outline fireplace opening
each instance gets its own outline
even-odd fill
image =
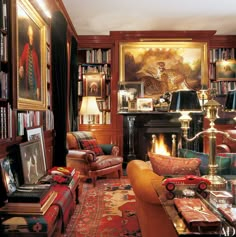
[[[181,146],[180,141],[178,138],[178,134],[168,133],[161,133],[159,134],[152,134],[150,138],[149,137],[149,141],[151,141],[149,146],[147,146],[147,153],[150,152],[154,153],[159,154],[170,156],[176,156],[177,148],[177,147]]]

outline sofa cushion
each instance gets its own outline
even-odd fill
[[[102,148],[99,146],[96,139],[90,139],[88,140],[82,140],[80,141],[83,148],[84,149],[88,150],[92,150],[97,156],[102,155],[104,155]]]
[[[199,152],[194,151],[186,149],[179,149],[179,156],[186,158],[200,158],[201,160],[200,171],[201,175],[205,175],[209,174],[209,166],[208,168],[209,160],[209,155],[205,153]],[[230,155],[225,155],[231,153],[218,153],[216,157],[216,164],[218,165],[217,170],[217,174],[220,175],[231,174],[231,166],[232,160]],[[235,168],[235,172],[236,174],[236,170]]]
[[[74,149],[82,149],[81,139],[82,140],[87,140],[94,139],[92,135],[92,132],[86,131],[73,131],[75,132],[70,132],[70,135],[71,133],[74,137],[77,143],[77,145],[78,147]]]
[[[189,159],[176,157],[166,156],[149,152],[148,155],[152,165],[153,171],[159,175],[165,176],[170,175],[186,175],[188,174],[199,175],[199,168],[201,161],[199,158],[195,158]]]
[[[230,173],[229,171],[226,173],[224,174],[229,175],[236,175],[236,153],[220,153],[216,155],[218,156],[217,157],[219,156],[229,158],[230,160]]]

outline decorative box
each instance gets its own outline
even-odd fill
[[[216,207],[219,208],[219,207],[223,208],[232,207],[233,199],[233,195],[230,193],[226,191],[210,191],[210,196],[209,194],[210,202],[211,203]]]

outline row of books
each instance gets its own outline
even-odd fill
[[[235,59],[236,57],[235,52],[235,48],[219,48],[215,49],[210,49],[209,60],[210,58],[210,63],[216,63],[214,62],[222,60]]]
[[[25,112],[18,112],[17,117],[17,135],[20,136],[24,135],[24,128],[31,127],[41,126],[40,125],[40,111],[27,111]]]
[[[210,84],[210,88],[215,90],[217,96],[218,95],[225,95],[229,92],[228,91],[236,89],[236,81],[211,81]]]
[[[89,73],[103,73],[105,75],[105,79],[111,79],[111,69],[109,64],[98,65],[94,65],[80,64],[78,67],[78,80],[80,80],[82,79],[84,74]]]
[[[8,74],[2,71],[0,73],[0,98],[8,99],[9,95],[8,94],[9,90],[8,89]]]
[[[111,49],[89,49],[87,50],[86,51],[86,63],[111,63]]]
[[[6,1],[8,0],[0,0],[0,29],[7,29],[7,6]]]
[[[93,125],[94,124],[111,124],[111,112],[105,111],[102,112],[98,115],[81,115],[79,116],[80,120],[80,124],[90,124],[91,121]]]
[[[44,130],[53,130],[54,128],[54,116],[53,111],[48,109],[49,110],[46,110],[43,114],[43,124]]]
[[[8,43],[7,35],[2,32],[1,31],[0,38],[0,57],[1,61],[6,61],[8,60],[8,56],[7,49],[8,51],[7,41]]]
[[[4,139],[11,138],[12,136],[12,129],[11,125],[12,123],[12,110],[9,103],[5,104],[7,105],[0,105],[0,139]]]

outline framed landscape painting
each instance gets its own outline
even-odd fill
[[[119,48],[119,64],[120,68],[119,77],[119,82],[126,81],[124,82],[133,81],[141,81],[144,85],[144,97],[158,98],[165,93],[175,91],[179,89],[192,89],[199,90],[202,86],[207,85],[208,77],[207,48],[207,43],[203,42],[180,42],[182,41],[174,42],[169,42],[165,41],[163,42],[121,42]]]

